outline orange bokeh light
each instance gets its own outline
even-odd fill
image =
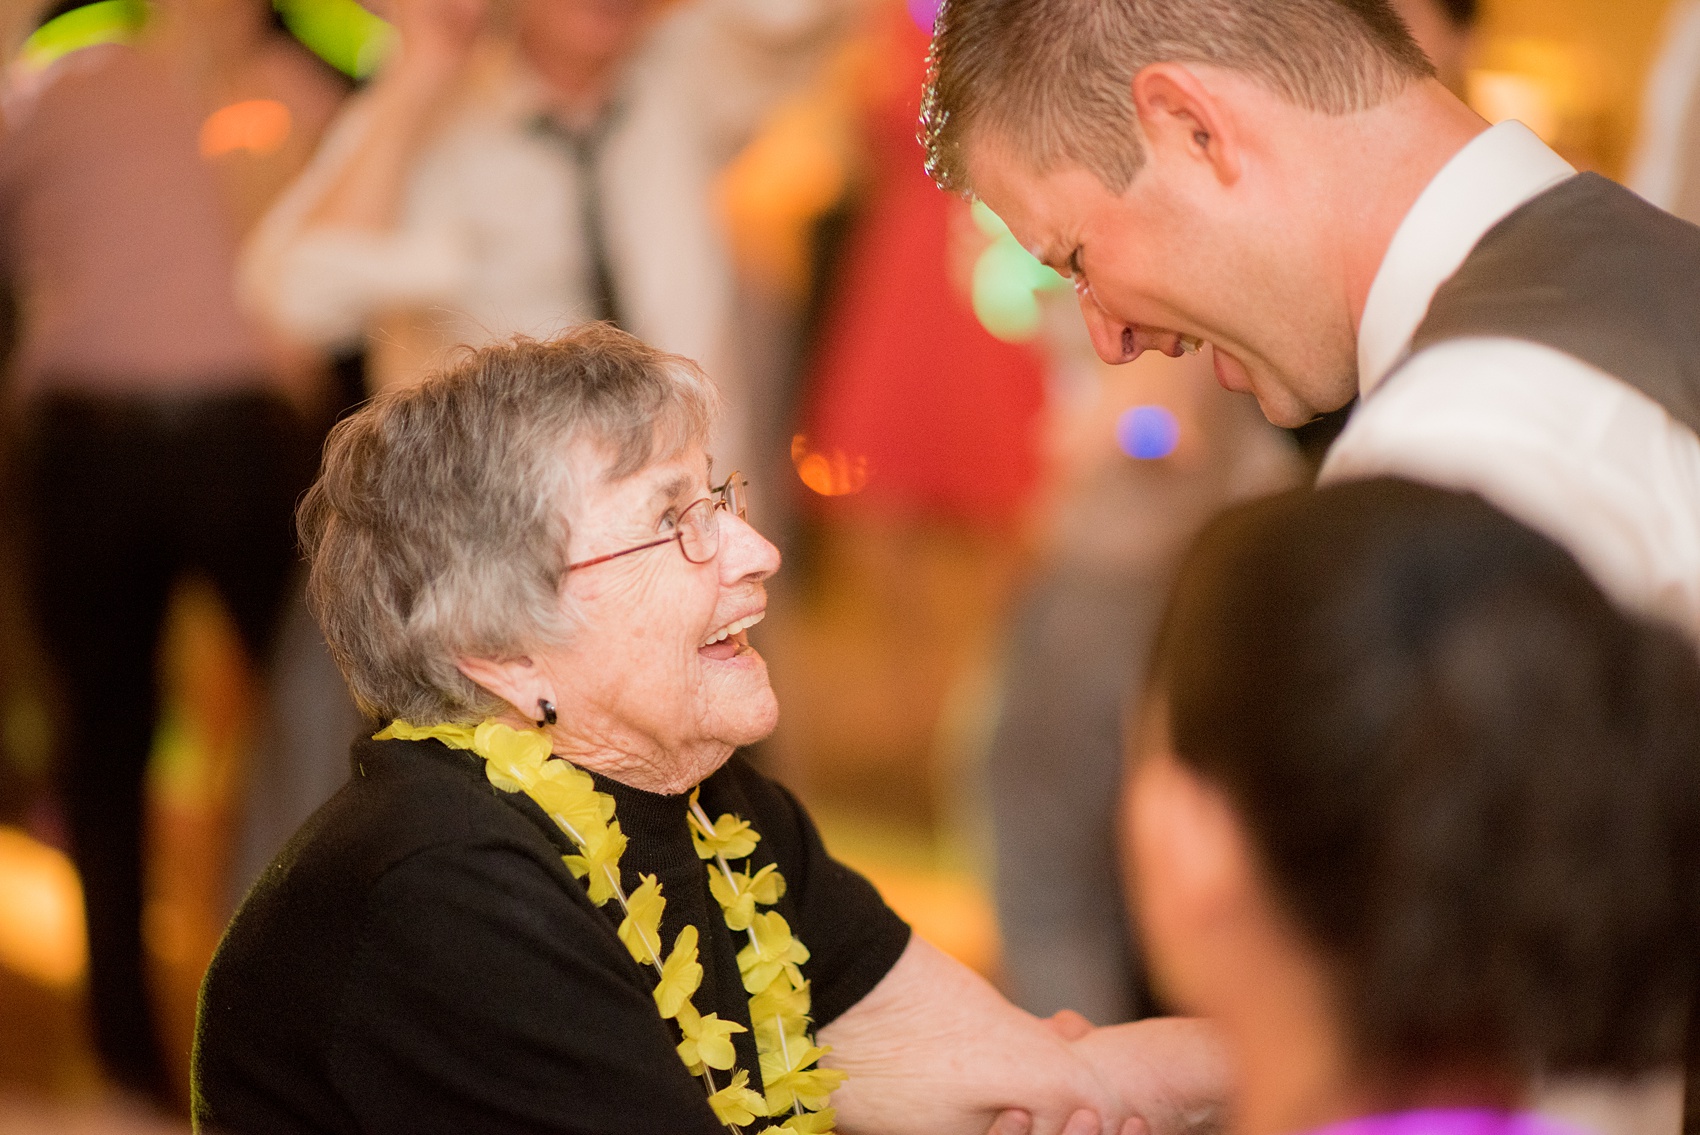
[[[67,857],[15,828],[0,827],[0,966],[53,989],[72,988],[83,978],[86,962],[86,942],[80,879]]]
[[[259,156],[269,155],[280,149],[288,139],[292,126],[292,118],[287,105],[272,99],[253,99],[230,104],[212,113],[202,125],[199,144],[201,155],[206,158],[215,158],[242,151]]]
[[[865,456],[849,455],[837,450],[828,453],[812,451],[805,434],[796,434],[792,441],[791,456],[799,477],[808,488],[821,496],[842,496],[857,493],[865,487],[869,478],[869,463]]]

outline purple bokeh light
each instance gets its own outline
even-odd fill
[[[1179,440],[1179,422],[1171,411],[1161,405],[1141,405],[1129,408],[1118,416],[1115,433],[1119,448],[1129,457],[1140,460],[1154,460],[1167,457],[1174,452]]]

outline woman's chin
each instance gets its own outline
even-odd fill
[[[712,707],[709,732],[720,742],[735,748],[753,744],[766,738],[775,730],[778,718],[777,700],[762,668],[759,685],[751,683],[752,688],[736,689],[722,688]]]
[[[753,744],[767,738],[775,730],[778,719],[778,707],[776,698],[771,688],[764,681],[762,692],[753,695],[740,705],[736,714],[727,714],[726,726],[722,731],[722,739],[735,747]]]

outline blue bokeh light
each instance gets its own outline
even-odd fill
[[[1179,440],[1179,422],[1171,411],[1160,405],[1142,405],[1129,408],[1119,416],[1116,425],[1116,438],[1119,448],[1129,457],[1141,460],[1154,460],[1167,457],[1174,452]]]

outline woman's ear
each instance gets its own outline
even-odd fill
[[[545,677],[530,655],[519,655],[509,658],[459,657],[456,661],[457,669],[467,678],[484,689],[509,703],[522,716],[535,719],[536,715],[533,711],[539,700],[555,701],[553,689],[545,689]]]
[[[1123,827],[1130,859],[1131,888],[1140,932],[1158,989],[1178,1007],[1189,1012],[1204,1012],[1211,1000],[1218,968],[1238,951],[1242,922],[1254,900],[1255,869],[1244,833],[1226,794],[1163,748],[1148,748],[1130,771]]]
[[[1158,157],[1184,158],[1205,163],[1220,183],[1228,186],[1239,179],[1242,163],[1241,142],[1231,110],[1211,87],[1185,64],[1165,62],[1148,65],[1133,76],[1132,97],[1148,150]]]

